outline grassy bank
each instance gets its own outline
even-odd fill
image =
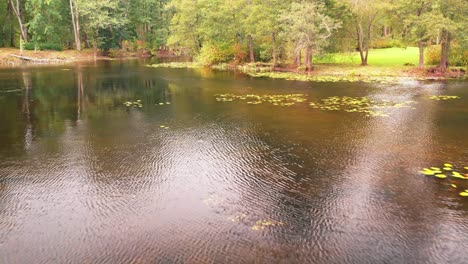
[[[419,50],[415,47],[410,47],[406,48],[391,48],[370,50],[368,61],[369,65],[364,67],[360,66],[360,57],[358,52],[329,54],[314,58],[314,70],[310,72],[306,72],[297,70],[297,66],[291,65],[273,68],[271,64],[262,63],[235,65],[226,64],[212,65],[209,67],[220,70],[236,70],[241,71],[253,77],[264,77],[302,81],[321,81],[326,82],[341,81],[356,82],[354,81],[375,82],[395,82],[403,79],[422,80],[438,80],[452,78],[465,78],[464,71],[456,68],[446,73],[435,73],[416,69],[419,57]],[[180,63],[169,63],[149,65],[151,67],[186,68],[191,68],[204,67],[203,65],[195,63],[178,62]],[[425,66],[428,68],[433,66]]]
[[[368,64],[374,66],[393,66],[414,65],[418,65],[419,55],[419,51],[417,47],[409,47],[405,48],[397,48],[375,49],[369,51]],[[334,64],[357,65],[361,64],[359,52],[351,52],[349,53],[336,53],[328,54],[321,56],[317,57],[314,61],[315,63],[324,64]]]

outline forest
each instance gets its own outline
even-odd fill
[[[124,52],[132,52],[139,55],[150,56],[162,52],[193,57],[198,62],[209,65],[226,62],[235,63],[247,63],[260,62],[281,65],[289,64],[305,70],[312,70],[314,59],[331,54],[350,52],[359,52],[360,65],[367,65],[371,49],[417,47],[419,51],[418,67],[422,69],[426,65],[435,65],[443,72],[450,66],[466,67],[468,63],[468,43],[467,32],[468,8],[465,0],[293,0],[102,0],[98,1],[84,0],[0,0],[0,47],[12,47],[33,50],[93,49],[95,53],[112,56]]]

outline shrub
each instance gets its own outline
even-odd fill
[[[236,63],[241,63],[245,61],[247,57],[247,53],[242,47],[240,44],[237,43],[233,45],[233,57],[234,55],[233,61]]]
[[[441,49],[440,45],[430,45],[432,46],[428,46],[425,50],[425,64],[430,65],[436,65],[440,63],[440,59]]]
[[[468,50],[464,50],[462,46],[461,46],[456,43],[451,43],[449,58],[449,66],[457,66],[468,67]],[[436,65],[440,63],[441,49],[441,45],[433,45],[426,48],[425,53],[425,63],[429,65]]]
[[[63,48],[61,44],[49,43],[41,43],[37,44],[37,50],[48,50],[63,51]],[[35,50],[36,44],[31,42],[23,44],[23,48],[26,50]]]
[[[217,45],[211,44],[205,44],[201,49],[200,53],[197,57],[196,60],[200,63],[204,65],[211,65],[231,61],[234,57],[234,52],[231,47],[215,46]]]
[[[385,48],[400,47],[398,48],[404,47],[404,46],[401,40],[395,39],[386,38],[382,38],[382,39],[377,40],[374,42],[372,46],[377,49],[381,48]]]

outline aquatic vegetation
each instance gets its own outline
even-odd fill
[[[128,107],[135,107],[142,108],[143,106],[141,100],[138,100],[133,102],[131,101],[124,102],[124,105]]]
[[[391,76],[377,76],[339,75],[309,75],[301,73],[287,72],[244,72],[253,77],[265,77],[277,79],[281,79],[299,81],[324,82],[358,82],[360,81],[365,82],[392,83],[400,81],[397,77]]]
[[[434,96],[430,96],[429,99],[440,101],[441,100],[445,100],[443,101],[447,100],[460,99],[460,97],[458,96],[441,95],[436,96],[435,94]]]
[[[385,117],[390,115],[384,109],[408,108],[412,107],[411,105],[415,103],[414,101],[396,102],[388,100],[383,100],[379,101],[370,99],[365,97],[349,97],[345,96],[341,97],[338,96],[328,97],[329,98],[322,99],[320,103],[311,102],[310,106],[315,109],[325,110],[332,111],[344,111],[350,113],[363,113],[367,116],[374,117]]]
[[[412,108],[411,105],[415,103],[414,101],[396,102],[388,100],[383,100],[379,101],[370,99],[365,97],[359,97],[335,96],[323,99],[319,102],[310,102],[309,104],[312,108],[316,109],[332,111],[343,111],[351,113],[364,113],[368,116],[375,117],[384,117],[389,116],[389,113],[383,110],[389,109],[404,108]],[[276,106],[291,106],[308,101],[305,94],[291,94],[269,95],[263,95],[249,94],[245,95],[225,94],[217,94],[215,96],[217,101],[222,102],[227,102],[240,101],[250,105],[255,105],[265,103],[269,103]]]
[[[302,94],[288,94],[266,95],[261,95],[249,94],[245,95],[225,94],[217,94],[215,96],[217,101],[222,102],[230,102],[238,100],[247,104],[251,105],[255,105],[265,103],[269,103],[276,106],[291,106],[297,103],[302,103],[306,101],[306,95]]]
[[[439,179],[446,179],[450,177],[450,182],[449,186],[453,188],[458,188],[458,185],[453,182],[455,180],[468,180],[468,173],[463,175],[463,174],[454,170],[456,168],[450,163],[445,163],[443,168],[441,169],[437,167],[424,168],[420,171],[418,172],[420,173],[427,176],[434,176]],[[468,196],[468,190],[463,191],[465,192],[460,192],[460,196]],[[468,170],[468,167],[462,167],[466,170]],[[442,171],[446,171],[446,174],[442,173]]]
[[[169,127],[164,125],[160,125],[160,128],[167,129],[171,128]]]
[[[154,104],[160,106],[165,105],[169,105],[172,103],[170,102],[161,102]]]
[[[242,214],[235,215],[228,218],[230,221],[235,222],[240,222],[244,221],[247,217],[247,214],[245,213],[240,213]]]
[[[265,229],[267,227],[272,227],[285,225],[283,223],[279,221],[269,220],[260,220],[256,222],[254,226],[251,227],[252,230],[256,230],[256,231]]]
[[[158,68],[174,68],[178,69],[187,68],[200,68],[204,67],[200,64],[192,62],[170,62],[168,63],[159,63],[150,65],[146,65],[147,67]]]

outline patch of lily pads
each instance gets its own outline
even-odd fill
[[[364,97],[332,96],[334,97],[328,97],[318,102],[310,102],[309,104],[312,108],[317,109],[331,111],[344,111],[350,113],[363,113],[371,117],[384,117],[389,116],[389,109],[406,108],[410,108],[414,109],[413,105],[416,101],[409,101],[399,102],[388,100],[375,100]],[[227,94],[219,94],[215,95],[217,102],[231,102],[236,101],[245,102],[246,104],[255,105],[265,103],[269,103],[276,106],[294,106],[292,105],[303,103],[307,101],[307,95],[303,94],[290,94],[268,95],[263,95],[249,94],[245,95]]]
[[[124,102],[124,105],[128,107],[135,107],[142,108],[143,106],[142,102],[140,101],[142,100],[138,100],[136,101],[128,101]]]
[[[411,101],[397,102],[389,100],[373,100],[366,97],[333,96],[321,100],[321,102],[311,102],[310,106],[315,109],[325,110],[332,111],[344,111],[350,113],[363,113],[367,116],[374,117],[386,117],[390,115],[386,110],[390,109],[403,108],[412,108],[412,104],[414,104],[417,102]]]
[[[435,96],[430,96],[429,99],[440,101],[442,100],[443,101],[451,100],[456,99],[460,99],[460,97],[458,96],[442,95],[433,95]]]
[[[249,215],[246,213],[239,213],[241,214],[234,215],[228,218],[230,221],[238,223],[241,222],[250,222],[255,221],[255,222],[251,227],[250,229],[256,231],[265,230],[263,229],[281,226],[285,225],[283,222],[270,219],[266,219],[260,220],[249,219]]]
[[[449,185],[454,188],[458,188],[457,184],[453,183],[453,181],[458,180],[468,180],[468,166],[463,167],[464,172],[458,172],[455,168],[451,163],[444,163],[444,167],[434,167],[424,168],[420,171],[418,172],[420,173],[427,176],[433,176],[439,179],[452,179],[452,183]],[[464,189],[466,190],[459,192],[459,195],[464,197],[468,197],[468,189]]]
[[[276,79],[281,79],[298,81],[311,82],[363,82],[386,83],[391,83],[398,82],[399,78],[391,76],[357,76],[323,75],[308,75],[303,73],[285,72],[247,72],[245,73],[253,77],[266,77]]]
[[[188,68],[200,68],[204,67],[200,64],[193,62],[170,62],[168,63],[160,63],[148,65],[146,65],[147,67],[158,68],[173,68],[177,69]]]
[[[306,95],[302,94],[287,94],[267,95],[263,95],[249,94],[245,95],[225,94],[217,94],[215,96],[217,101],[222,102],[228,102],[239,101],[247,103],[245,104],[255,105],[265,103],[269,103],[276,106],[292,106],[298,103],[302,103],[306,101]]]

